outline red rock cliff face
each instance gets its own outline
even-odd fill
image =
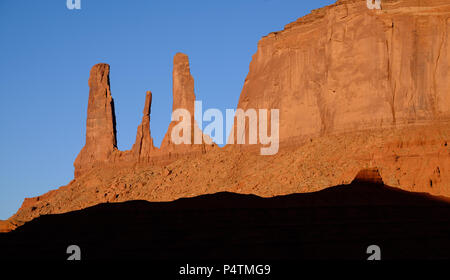
[[[280,140],[284,142],[298,139],[308,135],[318,135],[371,128],[384,128],[408,124],[448,120],[450,116],[449,72],[450,52],[449,40],[450,18],[450,6],[447,0],[409,1],[382,1],[382,10],[371,10],[367,8],[366,1],[346,0],[318,10],[286,26],[283,31],[271,33],[259,42],[257,52],[253,57],[239,102],[238,108],[280,108]]]

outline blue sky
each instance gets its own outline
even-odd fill
[[[258,40],[269,33],[283,29],[284,25],[308,13],[313,9],[332,4],[332,0],[301,1],[297,0],[241,0],[233,1],[199,0],[191,1],[113,0],[81,0],[81,10],[69,10],[66,6],[66,0],[0,0],[0,7],[0,193],[0,219],[6,219],[17,211],[25,197],[33,197],[67,184],[73,177],[73,161],[84,144],[89,72],[94,63],[104,62],[111,65],[111,90],[115,103],[119,149],[124,150],[130,149],[135,139],[136,129],[141,120],[146,90],[151,90],[153,94],[151,121],[151,132],[155,142],[159,146],[169,124],[172,104],[171,76],[173,55],[178,51],[189,55],[197,99],[203,101],[203,110],[210,108],[226,109],[236,107],[252,55],[256,52]]]

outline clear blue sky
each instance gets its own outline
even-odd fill
[[[141,120],[146,90],[151,90],[153,94],[151,121],[151,134],[159,147],[170,120],[172,100],[171,83],[172,60],[176,52],[186,53],[190,59],[197,99],[203,101],[203,109],[216,108],[223,110],[236,107],[252,55],[256,52],[257,43],[260,38],[274,31],[282,30],[285,24],[291,22],[315,9],[336,2],[332,0],[301,1],[297,0],[238,0],[234,1],[198,0],[187,1],[117,0],[81,0],[82,10],[67,10],[65,0],[0,0],[0,7],[0,175],[0,219],[6,219],[17,211],[25,197],[33,197],[67,184],[73,177],[73,161],[84,144],[89,72],[94,63],[104,62],[111,65],[111,90],[116,106],[118,146],[121,150],[130,149],[135,139],[136,129]]]

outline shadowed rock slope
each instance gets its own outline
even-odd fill
[[[367,259],[366,249],[370,245],[378,245],[381,249],[382,259],[450,259],[450,204],[425,194],[416,194],[374,183],[360,180],[349,185],[333,187],[315,193],[299,194],[268,198],[230,193],[220,193],[160,203],[141,201],[102,204],[82,210],[63,214],[42,216],[9,233],[0,234],[0,259],[49,259],[62,260],[67,259],[66,248],[74,244],[80,246],[83,260],[104,259],[204,260],[215,260],[230,259],[235,260],[332,259]]]

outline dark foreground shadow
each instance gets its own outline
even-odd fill
[[[427,195],[411,193],[381,185],[360,182],[345,186],[337,186],[316,193],[291,195],[269,198],[229,193],[220,193],[164,203],[153,203],[142,201],[135,201],[113,204],[104,204],[65,214],[42,216],[7,234],[0,234],[0,259],[67,259],[66,249],[70,245],[78,245],[82,251],[82,259],[143,259],[172,260],[270,260],[303,259],[349,259],[364,260],[368,258],[366,250],[369,245],[378,245],[381,249],[382,259],[450,259],[450,204]]]

